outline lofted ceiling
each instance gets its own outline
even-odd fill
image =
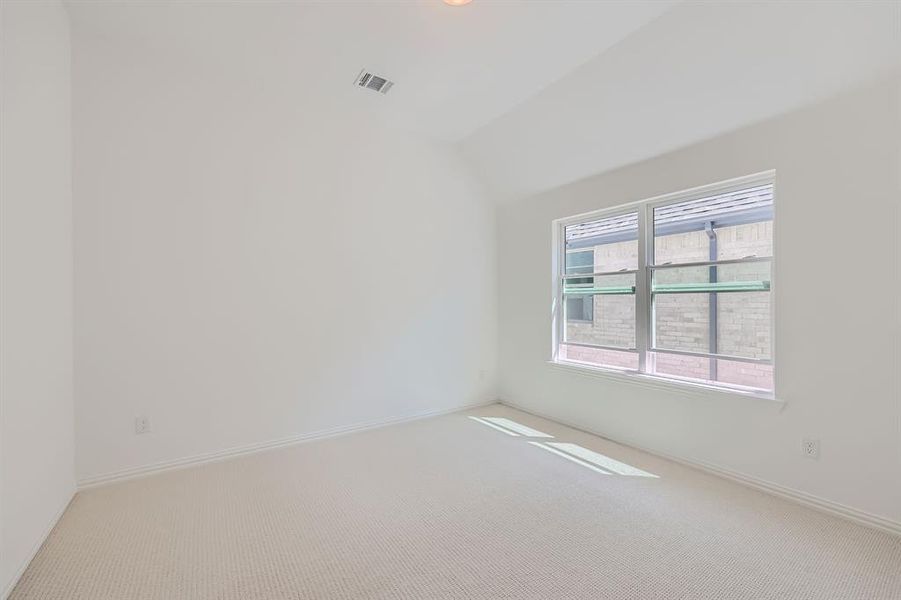
[[[739,2],[697,1],[682,3],[471,135],[462,145],[464,155],[478,170],[499,201],[515,199],[669,152],[818,102],[881,77],[894,77],[901,85],[901,2],[897,0],[809,0],[802,2]]]
[[[184,57],[207,69],[218,69],[226,76],[266,82],[267,86],[292,95],[312,110],[361,107],[391,124],[441,140],[458,141],[518,105],[561,76],[603,52],[674,5],[672,0],[650,2],[561,0],[533,1],[477,0],[463,7],[446,6],[441,0],[305,1],[219,1],[67,0],[74,36],[100,37],[110,42]],[[396,86],[384,97],[353,88],[352,83],[362,67],[396,81]]]
[[[449,7],[440,0],[257,1],[67,0],[75,40],[102,40],[112,52],[123,50],[163,54],[230,82],[277,95],[300,110],[340,119],[353,113],[438,140],[454,142],[500,201],[515,199],[695,143],[813,103],[901,66],[901,0],[811,0],[803,2],[744,2],[652,0],[476,0],[463,7]],[[353,81],[362,67],[397,82],[388,95],[355,88]]]

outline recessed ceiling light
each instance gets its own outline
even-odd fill
[[[444,0],[445,3],[452,6],[460,6],[465,5],[471,2],[471,0]]]

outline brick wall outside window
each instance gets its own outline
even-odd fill
[[[717,353],[754,358],[770,358],[770,294],[766,292],[736,292],[717,294]],[[709,352],[709,293],[657,295],[656,303],[656,338],[658,347],[703,352]],[[567,322],[567,340],[611,346],[635,347],[635,311],[634,296],[594,296],[594,322]],[[772,250],[772,221],[717,228],[717,256],[718,260],[739,259],[750,255],[769,256]],[[705,231],[696,231],[660,237],[655,240],[656,263],[709,261],[709,239]],[[717,361],[717,381],[772,389],[772,366],[734,361]],[[594,246],[595,271],[614,271],[624,268],[633,269],[637,263],[637,241],[627,241]],[[706,358],[657,354],[657,373],[705,379],[710,379],[710,360]],[[587,348],[568,347],[566,351],[572,359],[611,365],[610,353]],[[698,274],[697,268],[683,271],[668,269],[666,283],[687,282]],[[748,278],[757,278],[760,266],[740,265],[749,268]]]

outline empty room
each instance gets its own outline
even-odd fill
[[[0,0],[0,600],[439,600],[443,599],[726,600],[901,600],[901,0]]]

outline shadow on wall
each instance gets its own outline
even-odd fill
[[[617,475],[635,477],[658,478],[660,477],[576,444],[565,442],[535,441],[534,437],[543,440],[554,439],[554,436],[534,429],[507,418],[497,417],[483,417],[469,416],[472,420],[510,436],[523,438],[531,445],[552,453],[598,473],[609,475]]]

